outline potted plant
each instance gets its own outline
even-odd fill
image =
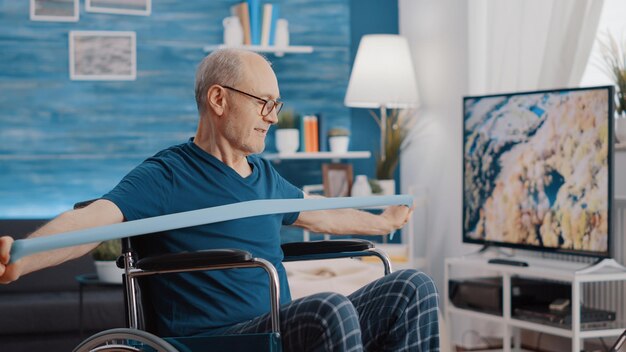
[[[385,143],[384,148],[385,152],[385,156],[377,155],[376,160],[376,177],[383,194],[388,195],[395,193],[395,183],[394,176],[400,157],[401,153],[410,143],[408,137],[415,121],[415,115],[409,110],[392,109],[386,120],[385,137]]]
[[[602,54],[602,60],[604,64],[603,68],[606,74],[612,79],[616,86],[615,109],[616,122],[615,127],[615,131],[619,143],[626,143],[626,38],[622,38],[621,42],[618,42],[608,31],[604,37],[599,40],[600,50]]]
[[[277,129],[275,135],[275,143],[277,151],[282,154],[287,153],[295,153],[299,147],[300,138],[299,131],[296,126],[298,116],[291,108],[278,114],[278,118]]]
[[[328,132],[328,139],[330,151],[336,153],[344,153],[348,151],[350,131],[348,129],[341,127],[331,128]]]
[[[101,243],[91,252],[95,265],[97,274],[100,281],[110,283],[122,283],[122,278],[123,270],[117,267],[116,262],[117,258],[121,255],[121,240],[111,240],[109,241],[105,241]]]
[[[375,195],[383,195],[383,190],[380,185],[380,184],[377,179],[368,179],[368,182],[371,189],[371,193]],[[395,183],[394,186],[395,188]]]

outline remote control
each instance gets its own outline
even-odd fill
[[[529,266],[527,262],[509,259],[497,258],[493,258],[488,261],[488,263],[493,264],[499,264],[516,266],[527,267]]]

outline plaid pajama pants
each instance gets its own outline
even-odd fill
[[[285,351],[407,351],[433,352],[439,351],[438,310],[438,296],[434,282],[426,274],[413,270],[401,270],[388,275],[365,286],[347,297],[336,293],[319,293],[293,301],[280,307],[280,323],[282,344]],[[269,314],[221,330],[220,334],[254,333],[271,331]]]

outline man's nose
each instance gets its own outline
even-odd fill
[[[272,125],[277,123],[278,121],[278,119],[276,109],[272,109],[272,110],[269,114],[264,117],[264,120]]]

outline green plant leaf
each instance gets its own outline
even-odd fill
[[[121,254],[121,240],[111,240],[109,241],[105,241],[99,244],[91,253],[94,260],[103,261],[112,261],[117,259]]]
[[[384,161],[380,155],[376,156],[376,177],[379,179],[393,179],[399,160],[401,153],[410,143],[408,139],[409,133],[415,124],[416,116],[409,111],[397,109],[392,109],[386,119],[385,143],[384,147],[385,155]]]
[[[297,120],[299,117],[297,113],[292,109],[286,109],[288,110],[281,111],[278,116],[278,121],[276,125],[277,128],[282,129],[293,128],[297,128],[296,123],[297,125]]]
[[[346,128],[340,127],[335,127],[330,129],[329,129],[327,134],[328,134],[329,137],[340,136],[348,136],[350,135],[350,131]]]
[[[612,79],[616,86],[615,107],[616,112],[621,113],[626,111],[626,39],[623,34],[620,42],[610,33],[609,31],[598,37],[598,43],[602,57],[603,65],[599,67]]]

